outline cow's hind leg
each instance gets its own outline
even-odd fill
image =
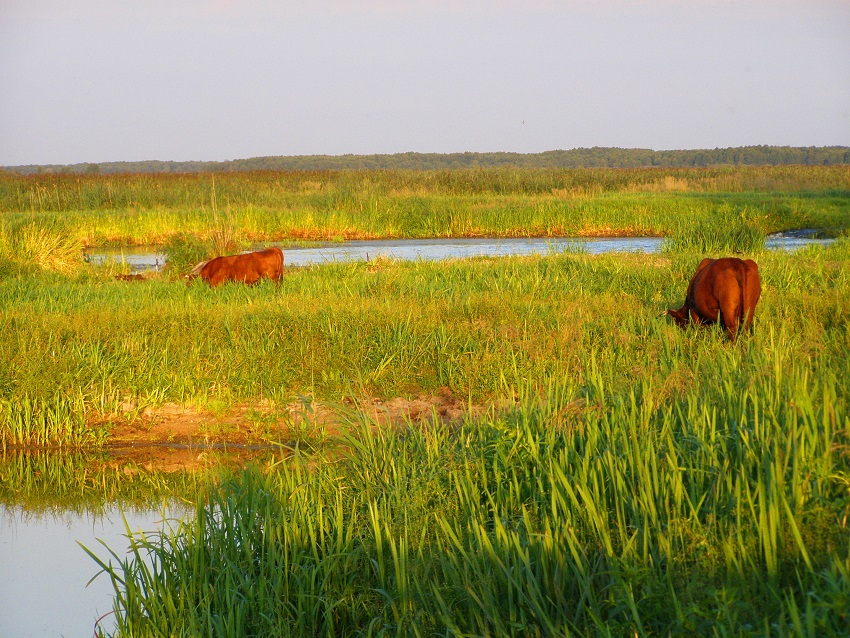
[[[735,342],[743,317],[743,306],[742,283],[737,273],[727,272],[718,278],[716,291],[720,313],[717,323],[722,323],[730,340]]]
[[[739,289],[735,289],[733,294],[725,294],[720,300],[720,318],[730,340],[735,343],[739,327],[743,318],[743,305]]]
[[[752,326],[755,309],[761,293],[761,283],[757,264],[751,260],[744,261],[746,267],[743,279],[743,305],[742,312],[744,319],[743,329],[748,332],[752,332]]]

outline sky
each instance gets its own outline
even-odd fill
[[[75,0],[0,0],[0,166],[146,160],[217,161],[276,155],[484,152],[506,151],[527,153],[596,146],[666,150],[756,145],[805,146],[850,145],[850,0]]]

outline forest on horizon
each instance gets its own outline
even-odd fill
[[[0,169],[19,174],[70,173],[176,173],[280,170],[436,170],[514,166],[521,168],[630,168],[653,167],[702,167],[724,165],[774,166],[779,165],[835,165],[850,164],[850,147],[840,146],[814,147],[759,146],[688,150],[661,150],[599,147],[549,151],[538,153],[492,152],[372,154],[271,156],[222,161],[128,161],[58,165],[28,165],[4,167]]]

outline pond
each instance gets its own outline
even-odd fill
[[[99,540],[118,553],[128,545],[122,513],[117,507],[110,507],[101,514],[69,512],[30,513],[21,508],[0,505],[0,623],[0,637],[31,638],[93,636],[97,620],[102,617],[99,626],[107,632],[115,628],[112,612],[113,589],[108,576],[102,575],[86,586],[89,581],[99,570],[98,565],[81,548],[80,543],[106,561],[110,554]],[[131,530],[149,532],[163,528],[163,511],[125,511],[124,515]]]
[[[335,262],[366,261],[380,257],[402,260],[437,260],[483,256],[501,256],[557,253],[565,251],[581,251],[590,254],[617,252],[635,252],[652,253],[659,252],[663,239],[659,237],[633,237],[591,238],[574,237],[570,238],[479,238],[372,240],[322,243],[308,247],[284,247],[286,266],[302,266]],[[128,247],[126,248],[91,250],[89,255],[94,264],[110,260],[127,263],[133,271],[158,270],[165,266],[166,256],[149,247]],[[834,240],[817,238],[812,231],[791,231],[769,236],[766,241],[766,248],[791,250],[810,244],[828,243]]]
[[[99,565],[79,546],[85,546],[106,563],[110,561],[109,547],[120,556],[129,545],[125,520],[131,532],[157,532],[175,526],[175,520],[193,511],[196,497],[227,473],[253,461],[262,465],[274,462],[286,454],[279,446],[220,444],[190,440],[186,443],[165,445],[115,444],[94,452],[25,449],[0,452],[0,637],[93,636],[97,619],[103,617],[98,626],[105,631],[113,631],[116,619],[111,615],[114,591],[108,576],[103,574],[87,585],[99,571]]]

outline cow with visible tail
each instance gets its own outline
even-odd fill
[[[199,277],[213,287],[228,281],[250,284],[254,284],[265,277],[278,283],[282,277],[284,260],[282,250],[276,246],[265,250],[237,255],[216,257],[198,264],[187,274],[187,279],[192,280]]]
[[[748,330],[751,326],[756,305],[761,293],[761,283],[757,264],[752,260],[742,260],[738,258],[727,258],[715,259],[705,258],[699,265],[688,287],[684,306],[678,310],[670,309],[662,313],[670,316],[678,326],[684,328],[691,322],[697,325],[722,323],[730,340],[734,342],[740,330]]]

